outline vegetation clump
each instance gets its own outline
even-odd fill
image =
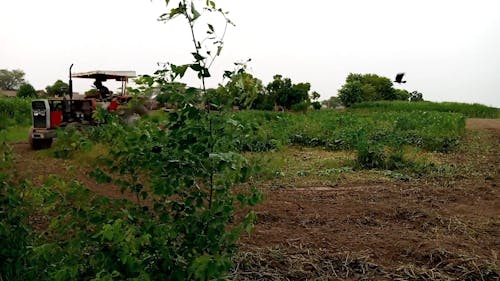
[[[354,109],[366,109],[372,111],[419,111],[424,112],[433,111],[440,112],[459,113],[469,118],[500,118],[500,110],[497,108],[487,106],[479,104],[471,104],[452,102],[442,102],[438,103],[434,102],[414,102],[410,103],[402,101],[376,101],[372,102],[364,102],[356,104],[351,107]]]
[[[411,98],[412,101],[422,100],[422,94],[418,95],[411,93],[405,90],[393,88],[393,84],[389,78],[379,76],[375,74],[357,74],[351,73],[346,77],[346,82],[338,92],[338,98],[344,106],[348,107],[361,102],[385,100],[402,100],[407,101]]]

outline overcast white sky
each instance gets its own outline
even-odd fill
[[[267,85],[274,74],[282,74],[296,82],[310,82],[313,89],[319,92],[324,99],[336,94],[349,73],[373,73],[393,79],[397,72],[406,72],[407,83],[399,87],[412,91],[417,90],[423,93],[425,99],[433,101],[446,101],[475,102],[500,107],[500,0],[463,1],[459,0],[346,0],[342,1],[326,0],[256,0],[252,1],[232,0],[214,0],[217,4],[230,12],[230,17],[237,25],[228,30],[224,52],[212,70],[213,77],[209,85],[214,86],[221,82],[223,70],[233,68],[232,62],[251,58],[250,71]],[[156,18],[166,11],[163,0],[0,0],[0,69],[21,69],[25,71],[27,80],[40,90],[60,79],[66,81],[69,64],[74,63],[73,72],[96,70],[135,70],[139,74],[150,74],[157,69],[157,62],[189,63],[192,49],[187,27],[181,19],[167,24],[159,23]],[[75,89],[82,92],[91,87],[92,80],[75,81]],[[192,86],[198,86],[196,80],[188,80]]]

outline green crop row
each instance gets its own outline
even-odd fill
[[[30,99],[14,98],[0,98],[0,128],[15,125],[27,125],[30,123],[31,109],[30,105],[31,101]]]
[[[471,118],[500,118],[500,109],[479,104],[471,104],[451,102],[443,102],[439,103],[429,102],[417,102],[395,101],[378,101],[374,102],[365,102],[352,105],[352,109],[362,110],[363,109],[367,109],[371,111],[432,111],[454,113],[459,113]]]
[[[276,149],[283,145],[291,144],[312,147],[319,146],[331,150],[352,150],[360,143],[378,143],[394,147],[405,145],[411,145],[431,151],[449,151],[457,145],[465,128],[465,118],[462,114],[420,111],[404,112],[391,111],[387,112],[339,112],[327,110],[323,110],[300,114],[267,112],[257,111],[246,111],[235,113],[233,118],[239,121],[244,128],[242,135],[236,141],[240,149],[246,151],[263,151]]]

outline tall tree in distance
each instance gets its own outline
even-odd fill
[[[46,87],[46,91],[48,96],[57,97],[64,97],[68,92],[69,87],[67,83],[66,83],[61,80],[57,80],[51,87],[50,85]]]
[[[366,101],[393,100],[407,100],[409,96],[406,91],[393,88],[392,81],[388,78],[373,74],[355,74],[351,73],[346,77],[346,82],[339,91],[338,97],[344,106],[349,106],[355,103]]]
[[[18,69],[10,71],[6,69],[0,69],[0,90],[16,90],[25,82],[24,78],[25,74],[24,71]]]
[[[287,109],[292,109],[292,106],[302,103],[306,104],[310,104],[309,92],[311,87],[310,83],[303,83],[293,84],[290,78],[285,78],[281,75],[275,75],[270,83],[266,87],[267,92],[275,101],[276,105],[281,106]]]

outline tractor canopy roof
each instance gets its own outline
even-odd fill
[[[134,71],[104,71],[98,70],[96,71],[83,72],[77,73],[73,73],[71,76],[75,78],[90,78],[102,81],[106,81],[108,79],[113,79],[117,81],[126,81],[130,78],[132,78],[136,77],[136,72]]]

